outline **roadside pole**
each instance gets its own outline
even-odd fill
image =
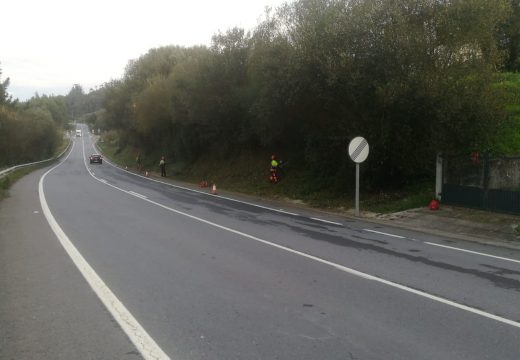
[[[435,195],[436,199],[440,201],[442,196],[443,175],[443,159],[441,153],[437,154],[436,163],[436,178]]]
[[[368,156],[369,152],[369,146],[367,141],[362,137],[357,137],[352,140],[349,144],[348,150],[350,158],[356,163],[356,181],[355,204],[355,216],[360,216],[359,205],[360,171],[360,163],[364,162]]]
[[[355,204],[355,215],[358,216],[359,216],[359,189],[360,171],[360,167],[359,163],[356,163],[356,185]]]

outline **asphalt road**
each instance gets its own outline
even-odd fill
[[[166,356],[180,359],[520,359],[520,252],[376,225],[372,223],[292,209],[274,209],[265,204],[249,203],[172,186],[131,174],[108,164],[87,164],[86,157],[95,151],[90,136],[75,139],[70,156],[43,178],[42,189],[50,212],[73,245]],[[55,322],[57,336],[34,337],[55,355],[79,345],[77,358],[137,358],[140,348],[131,344],[125,334],[79,274],[47,224],[42,213],[24,221],[47,239],[43,248],[41,238],[22,240],[26,245],[16,250],[21,259],[26,250],[43,263],[38,269],[29,261],[19,260],[27,274],[47,273],[41,267],[54,267],[52,274],[65,280],[58,283],[74,302],[61,301],[62,313],[46,313],[49,320]],[[15,317],[10,316],[15,296],[25,296],[19,291],[1,295],[0,322],[9,321],[18,331],[5,330],[0,349],[0,358],[16,358],[24,335]],[[27,236],[12,229],[16,221],[1,215],[0,260],[6,269],[14,261],[5,242],[14,236]],[[39,279],[39,293],[52,292],[52,279]],[[10,277],[0,275],[1,287],[17,288]],[[66,320],[74,316],[88,319],[87,324]],[[37,358],[31,345],[27,344],[27,358]],[[37,189],[32,188],[32,197],[21,201],[34,202]],[[71,338],[65,346],[59,334]],[[57,307],[51,296],[47,306]],[[34,186],[35,181],[25,180],[26,186]],[[8,212],[2,205],[0,215]]]

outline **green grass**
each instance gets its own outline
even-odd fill
[[[374,212],[381,213],[390,213],[402,211],[409,209],[428,206],[429,202],[433,199],[434,189],[434,183],[431,181],[416,184],[395,192],[390,193],[370,194],[366,202],[366,207]]]
[[[103,155],[107,157],[116,163],[122,166],[127,166],[132,169],[136,168],[135,156],[131,150],[127,148],[123,151],[118,151],[117,145],[108,141],[98,142],[97,145],[102,151]]]
[[[11,178],[8,176],[10,175],[7,175],[0,179],[0,199],[2,199],[8,196],[8,190],[10,187],[12,183]]]

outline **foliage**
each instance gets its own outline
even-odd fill
[[[68,110],[67,106],[64,100],[63,96],[50,96],[44,95],[42,96],[35,96],[26,102],[21,104],[21,108],[26,110],[33,109],[40,109],[49,112],[52,119],[57,126],[63,129],[69,121]]]
[[[8,94],[7,89],[9,85],[11,79],[7,78],[3,81],[0,81],[0,102],[0,106],[4,106],[12,103],[12,97]],[[0,80],[2,79],[1,78],[2,72],[0,68]]]
[[[501,75],[500,80],[496,85],[506,94],[507,104],[506,110],[508,111],[509,115],[508,121],[501,127],[497,141],[494,144],[493,148],[491,149],[494,155],[503,156],[501,155],[517,156],[520,152],[520,73],[506,73]]]
[[[63,98],[70,118],[74,120],[80,119],[83,116],[95,113],[101,109],[105,96],[105,86],[97,87],[94,89],[90,89],[88,93],[86,93],[80,84],[74,84],[68,94]]]
[[[511,10],[509,18],[501,24],[499,28],[498,41],[500,48],[505,52],[505,67],[507,71],[520,71],[520,0],[509,0]]]
[[[51,157],[57,147],[61,144],[62,138],[59,130],[67,121],[65,105],[60,99],[47,97],[36,97],[25,103],[18,103],[6,95],[9,82],[7,80],[1,83],[0,100],[0,167],[41,160]]]
[[[24,110],[4,108],[0,110],[0,165],[11,165],[35,161],[48,158],[52,155],[55,149],[61,142],[61,136],[56,125],[51,116],[50,112],[44,109],[35,107]]]
[[[266,12],[262,22],[251,32],[236,28],[214,35],[210,48],[169,46],[155,49],[128,64],[123,78],[106,84],[103,88],[105,112],[94,121],[124,134],[120,147],[130,146],[151,154],[165,154],[167,158],[190,163],[210,153],[216,159],[231,159],[244,150],[267,154],[275,152],[290,160],[293,167],[303,169],[313,180],[313,190],[321,188],[343,188],[344,175],[353,168],[345,153],[348,141],[359,134],[365,136],[371,145],[371,154],[365,168],[365,177],[373,189],[402,186],[432,175],[436,153],[464,153],[476,149],[490,149],[510,123],[505,107],[504,87],[496,86],[498,70],[516,50],[506,44],[514,38],[515,1],[505,0],[300,0]],[[69,96],[81,95],[81,89],[73,88]]]

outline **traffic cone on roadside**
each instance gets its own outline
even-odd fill
[[[128,170],[128,166],[125,166],[125,170]]]
[[[216,195],[217,195],[217,191],[216,184],[213,184],[211,191],[211,194]]]
[[[147,171],[145,171],[145,176],[148,177],[149,177],[149,172]]]

